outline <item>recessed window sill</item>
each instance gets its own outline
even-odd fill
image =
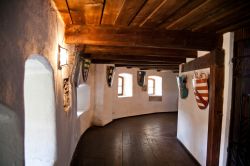
[[[128,98],[133,96],[118,96],[118,98]]]
[[[77,111],[77,116],[78,118],[83,114],[87,112],[87,110],[83,110],[85,111]]]
[[[157,101],[161,102],[162,100],[162,96],[155,96],[151,95],[150,97],[149,95],[149,101]]]

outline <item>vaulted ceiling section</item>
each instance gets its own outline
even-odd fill
[[[178,65],[185,62],[186,58],[193,58],[197,57],[197,50],[202,50],[209,51],[221,47],[221,34],[230,31],[234,30],[250,23],[250,2],[246,0],[163,0],[54,0],[55,4],[63,19],[66,25],[65,34],[65,41],[69,44],[76,44],[82,47],[84,52],[91,57],[92,63],[101,64],[116,64],[116,66],[137,67],[144,69],[148,69],[169,70],[178,71]]]

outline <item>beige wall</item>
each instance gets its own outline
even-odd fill
[[[24,165],[24,116],[25,112],[24,107],[24,66],[25,60],[33,54],[38,54],[43,56],[48,60],[52,67],[55,80],[54,89],[55,87],[56,129],[57,146],[56,163],[58,165],[69,165],[72,153],[72,147],[74,126],[72,125],[76,118],[72,110],[68,112],[63,111],[63,93],[62,76],[66,73],[70,73],[71,69],[66,67],[64,70],[57,70],[57,49],[58,44],[68,48],[70,53],[72,53],[70,47],[64,44],[64,25],[50,1],[44,0],[29,1],[29,0],[16,1],[0,0],[0,17],[1,19],[0,34],[1,41],[0,42],[1,51],[0,62],[0,87],[1,91],[0,96],[0,103],[6,106],[16,115],[17,121],[20,121],[15,129],[6,132],[11,132],[13,137],[20,137],[21,140],[19,144],[8,150],[21,155],[20,159],[15,156],[6,162],[12,165],[15,163],[19,165]],[[0,158],[0,164],[5,159]],[[0,153],[9,153],[5,151]]]
[[[141,87],[137,83],[137,72],[139,69],[134,68],[130,69],[124,68],[116,68],[112,89],[112,115],[113,119],[130,116],[145,114],[159,112],[170,112],[177,111],[178,93],[176,78],[176,74],[170,72],[159,72],[151,70],[146,71],[145,83],[147,84],[147,77],[154,75],[162,77],[162,102],[154,101],[149,101],[149,97],[147,91],[142,91]],[[118,98],[117,93],[118,79],[118,75],[121,73],[128,73],[133,75],[133,97],[126,97]]]
[[[220,158],[220,166],[225,166],[227,161],[227,154],[228,142],[229,132],[230,118],[231,110],[232,90],[232,85],[233,65],[231,61],[231,60],[233,57],[234,34],[232,33],[227,33],[223,35],[223,40],[224,40],[223,44],[223,48],[225,51],[225,65],[224,92],[223,111],[222,122],[221,139]]]
[[[192,79],[194,72],[192,71],[188,72],[180,73],[180,75],[186,75],[187,77],[187,83],[186,85],[189,91],[188,97],[184,99],[179,98],[178,109],[178,116],[177,133],[177,137],[185,146],[191,153],[201,165],[206,165],[207,143],[208,122],[209,106],[204,110],[200,110],[197,105],[193,91],[192,83]],[[210,70],[208,69],[201,69],[203,70],[199,70],[199,72],[204,72],[208,74],[209,74]]]
[[[192,154],[202,165],[206,165],[206,160],[207,138],[208,116],[208,108],[204,111],[198,111],[195,101],[194,96],[192,91],[189,95],[187,99],[179,99],[178,118],[178,128],[177,137],[186,147]],[[233,33],[227,33],[223,35],[223,48],[225,51],[225,71],[224,90],[223,113],[222,120],[221,143],[219,165],[222,166],[226,165],[229,130],[230,118],[231,103],[232,83],[232,66],[231,59],[233,56]],[[191,90],[191,79],[193,72],[188,72],[186,73],[180,73],[188,75],[188,81],[187,85],[189,88]],[[203,55],[207,52],[198,52],[199,56]],[[209,68],[205,70],[209,73]]]

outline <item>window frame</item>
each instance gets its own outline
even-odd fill
[[[124,77],[120,76],[118,76],[118,86],[117,91],[119,89],[120,85],[119,87],[119,79],[123,80],[122,81],[121,89],[122,91],[120,94],[119,91],[117,92],[118,94],[118,96],[123,96],[124,94]]]
[[[148,93],[149,96],[151,96],[155,95],[155,81],[157,81],[153,78],[148,78],[148,82],[150,79],[153,83],[153,88],[152,86],[153,90],[153,93],[150,94]],[[149,87],[148,88],[149,90]]]

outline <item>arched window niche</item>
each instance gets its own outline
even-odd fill
[[[151,96],[162,96],[162,77],[158,76],[148,76],[148,95]]]
[[[89,110],[90,106],[90,88],[88,84],[83,83],[77,86],[77,115],[78,117],[82,115],[85,112]]]
[[[46,58],[40,55],[33,55],[26,60],[25,64],[24,87],[24,93],[25,115],[25,166],[33,166],[35,165],[40,166],[50,166],[55,164],[56,158],[56,115],[55,102],[54,83],[53,70],[50,64]]]
[[[126,73],[120,73],[118,76],[118,90],[117,88],[118,94],[118,98],[127,97],[132,97],[133,95],[133,79],[132,74]]]

